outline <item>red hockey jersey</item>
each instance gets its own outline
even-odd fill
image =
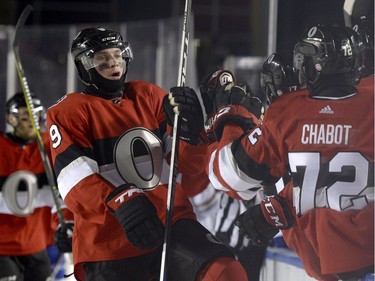
[[[280,194],[287,199],[295,214],[296,222],[295,226],[283,232],[287,244],[297,251],[308,274],[320,280],[336,280],[335,273],[353,271],[374,264],[374,80],[372,75],[370,82],[362,81],[358,89],[360,93],[339,99],[311,98],[306,89],[284,95],[275,100],[266,113],[262,124],[240,139],[242,131],[233,124],[228,124],[224,130],[223,137],[217,147],[213,146],[210,164],[208,170],[211,182],[216,182],[220,189],[232,192],[245,199],[254,194],[252,189],[261,184],[273,183],[287,172],[291,173],[293,179]],[[232,141],[234,135],[239,139]]]
[[[151,132],[162,141],[163,155],[167,155],[170,148],[171,138],[163,134],[162,126],[165,122],[165,115],[162,108],[162,100],[166,94],[160,87],[143,81],[132,81],[126,83],[122,99],[107,100],[100,97],[79,93],[72,93],[65,96],[55,105],[47,110],[47,124],[50,132],[54,170],[57,176],[58,186],[68,208],[74,213],[75,223],[73,238],[73,255],[75,267],[75,275],[78,280],[84,280],[84,273],[80,265],[85,262],[111,260],[137,256],[148,252],[150,250],[140,250],[129,243],[119,223],[106,207],[104,201],[112,190],[126,181],[126,176],[134,173],[133,163],[137,163],[137,171],[144,172],[148,170],[153,174],[158,168],[160,164],[151,163],[151,169],[148,163],[147,156],[135,157],[143,154],[135,148],[132,154],[133,159],[120,161],[119,159],[129,154],[125,145],[119,150],[119,141],[124,144],[134,145],[139,137],[135,135],[132,140],[122,142],[124,134],[135,128],[139,128],[143,131]],[[169,166],[164,156],[160,165],[161,175],[156,187],[147,191],[148,197],[156,207],[160,218],[164,223],[165,217],[168,181],[169,173]],[[202,169],[202,163],[193,160],[195,153],[202,153],[190,148],[192,146],[180,140],[178,160],[178,167],[181,172],[189,174],[198,174]],[[173,221],[182,218],[196,218],[189,200],[178,182],[176,186]]]
[[[37,141],[27,144],[22,144],[14,140],[5,134],[0,134],[0,158],[3,162],[0,166],[0,186],[1,190],[0,203],[0,255],[10,256],[29,255],[40,251],[53,243],[53,231],[52,227],[53,219],[51,211],[54,206],[54,201],[44,170],[44,166],[40,154]],[[11,206],[18,203],[25,213],[20,216],[15,214]],[[37,192],[33,198],[29,198],[27,190],[30,186],[36,184]],[[49,142],[48,134],[42,135],[47,151],[49,147]],[[9,198],[6,194],[10,193],[17,189],[17,199],[13,200],[11,194]],[[26,210],[30,205],[31,209]]]

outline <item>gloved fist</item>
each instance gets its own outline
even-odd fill
[[[201,82],[200,87],[200,91],[203,103],[208,117],[211,117],[213,110],[214,112],[213,105],[214,101],[217,90],[222,87],[230,83],[236,83],[233,75],[230,71],[218,68],[211,73]]]
[[[245,91],[241,86],[236,86],[232,83],[229,83],[225,86],[219,87],[216,92],[213,102],[213,109],[214,119],[212,125],[217,139],[220,140],[225,124],[229,122],[235,123],[240,126],[241,126],[244,132],[251,128],[255,127],[256,123],[263,118],[264,108],[261,100],[253,95],[252,95],[250,91]]]
[[[186,87],[172,87],[170,91],[169,95],[164,97],[163,102],[163,108],[167,117],[167,121],[170,126],[173,126],[174,122],[174,115],[177,114],[181,117],[180,120],[180,138],[192,144],[198,144],[200,140],[200,135],[204,130],[204,118],[203,113],[200,102],[195,92],[192,88]]]
[[[54,235],[54,241],[57,248],[61,253],[65,253],[72,252],[72,238],[73,234],[74,222],[72,221],[67,221],[63,227],[60,223]]]
[[[143,249],[150,249],[162,245],[164,238],[164,226],[159,218],[155,207],[148,198],[145,192],[132,184],[123,184],[109,194],[105,201],[106,205],[119,222],[123,229],[130,243],[136,247]]]
[[[277,234],[280,229],[287,229],[293,226],[294,221],[292,213],[283,198],[278,195],[273,196],[265,199],[259,204],[251,207],[237,218],[234,224],[240,228],[240,233],[245,235],[256,244],[264,246],[269,244],[269,241]]]

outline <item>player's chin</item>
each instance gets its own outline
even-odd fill
[[[113,77],[111,76],[106,79],[114,81],[120,80],[121,77]]]
[[[31,132],[33,133],[30,133],[25,136],[25,140],[30,141],[35,139],[36,137],[36,136],[35,132]]]

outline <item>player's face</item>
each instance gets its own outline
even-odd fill
[[[93,58],[93,62],[96,66],[95,68],[100,75],[107,79],[112,80],[116,80],[120,79],[125,72],[125,68],[126,66],[125,61],[123,57],[122,52],[119,48],[110,48],[99,51],[95,53]]]
[[[27,141],[31,140],[35,138],[36,134],[34,129],[28,112],[27,107],[20,107],[19,109],[19,113],[14,115],[15,119],[14,127],[13,125],[14,130],[13,134]]]

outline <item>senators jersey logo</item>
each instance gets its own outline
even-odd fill
[[[162,143],[159,138],[148,129],[139,127],[127,131],[122,135],[119,138],[114,148],[114,162],[117,170],[124,181],[133,184],[142,189],[151,189],[155,187],[159,184],[162,172],[163,160],[163,154]]]
[[[21,170],[10,175],[4,183],[2,190],[4,202],[12,213],[18,216],[26,216],[34,212],[35,205],[34,203],[38,190],[38,185],[37,178],[34,174],[30,172],[25,170]],[[26,191],[19,191],[18,187],[19,187],[22,182],[26,187]]]

